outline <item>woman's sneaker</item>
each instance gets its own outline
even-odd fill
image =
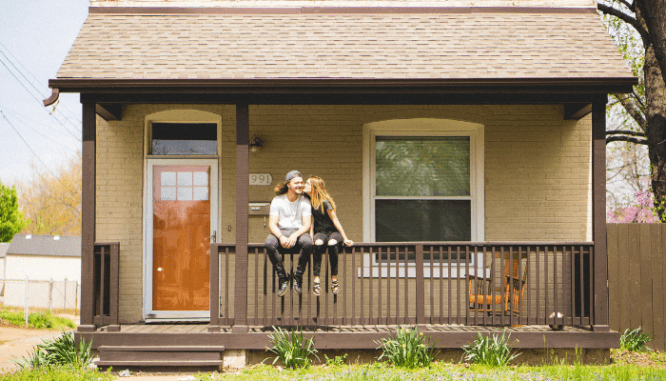
[[[300,278],[294,277],[293,287],[295,292],[300,295],[301,293],[302,295],[302,279]]]

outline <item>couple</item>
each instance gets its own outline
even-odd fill
[[[325,189],[323,180],[318,177],[311,177],[305,183],[300,171],[290,171],[285,178],[285,182],[278,185],[275,189],[276,196],[272,201],[270,207],[269,226],[270,234],[266,240],[267,253],[279,278],[279,285],[278,296],[282,296],[286,293],[289,282],[289,276],[284,269],[280,253],[289,250],[300,250],[297,269],[294,274],[293,288],[296,293],[302,294],[302,278],[314,244],[313,267],[313,294],[318,297],[321,293],[320,277],[321,257],[324,251],[329,247],[329,257],[331,268],[331,290],[336,295],[340,289],[337,277],[338,267],[338,245],[342,243],[347,246],[353,245],[352,241],[348,239],[335,213],[335,203]]]

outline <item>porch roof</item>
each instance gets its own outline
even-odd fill
[[[417,80],[421,83],[451,83],[461,85],[476,80],[479,84],[508,83],[549,83],[560,81],[573,84],[613,84],[624,89],[636,81],[607,34],[594,8],[332,8],[143,8],[114,8],[90,8],[90,14],[51,86],[64,91],[80,90],[83,82],[115,82],[121,87],[134,86],[143,81],[152,85],[171,83],[180,86],[210,83],[246,83],[259,82],[263,85],[273,82],[343,81],[347,84],[357,82]]]

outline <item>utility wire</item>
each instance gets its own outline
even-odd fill
[[[41,108],[43,108],[42,102],[37,98],[9,68],[5,62],[1,59],[0,58],[0,63],[2,63],[9,72],[19,83],[31,96],[34,99],[39,103]],[[61,121],[56,118],[54,118],[64,129],[80,142],[81,142],[81,138],[78,137],[64,125]]]
[[[57,177],[51,170],[41,159],[22,136],[19,132],[9,120],[2,111],[1,109],[0,113],[7,122],[17,134],[20,138],[25,144],[32,153],[44,166],[54,177]]]
[[[77,151],[55,140],[51,137],[49,137],[43,134],[39,131],[31,126],[20,118],[21,117],[16,117],[15,113],[14,115],[16,119],[17,120],[23,124],[28,128],[32,130],[36,133],[54,143],[70,151]],[[5,110],[5,111],[10,114],[14,114],[9,112]],[[6,115],[4,119],[7,119]]]
[[[25,65],[23,65],[19,59],[0,41],[0,45],[6,54],[8,54],[12,57],[8,57],[3,53],[7,59],[24,78],[30,83],[30,80],[26,78],[20,69],[16,67],[12,61],[12,58],[18,65],[22,67],[24,71],[28,73],[36,83],[40,83],[40,80],[35,77]],[[80,126],[81,122],[72,111],[65,107],[61,107],[61,110],[65,110],[69,116],[63,115],[66,119],[73,118]],[[45,97],[45,95],[31,83],[30,84],[39,92],[40,96]],[[46,95],[48,97],[48,90]],[[61,111],[62,114],[66,114],[64,113]]]

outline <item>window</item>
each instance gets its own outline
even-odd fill
[[[217,155],[217,123],[152,123],[151,148],[151,155]]]
[[[421,119],[411,119],[371,123],[364,126],[364,240],[368,242],[430,242],[453,241],[484,241],[483,184],[483,125],[449,120]],[[372,257],[367,259],[376,265],[378,258]],[[439,253],[432,253],[433,259],[439,260]],[[426,263],[430,258],[430,253],[425,253]],[[475,264],[474,258],[469,258],[469,264]],[[452,261],[459,260],[454,254]],[[413,256],[408,252],[408,260]],[[459,271],[452,272],[464,276]]]
[[[374,180],[375,242],[452,241],[471,241],[470,146],[470,136],[375,136],[375,173]]]

